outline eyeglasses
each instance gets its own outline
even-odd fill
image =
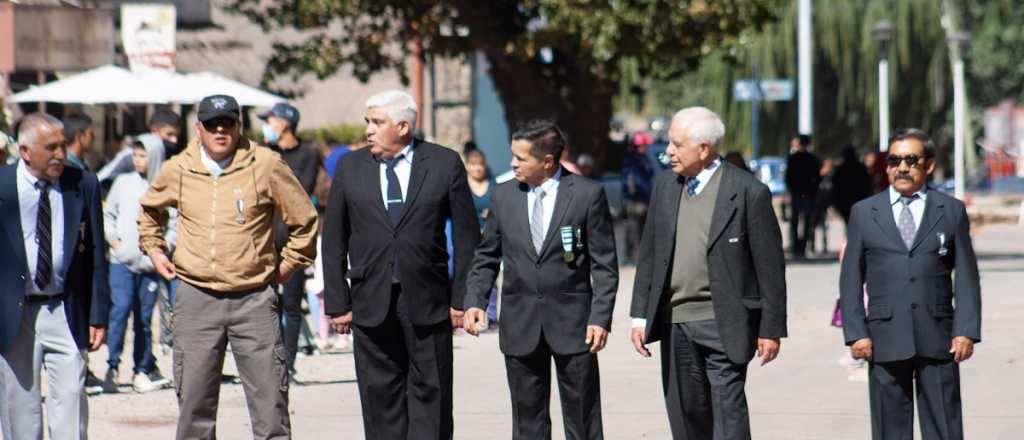
[[[893,155],[889,155],[886,159],[887,165],[890,167],[895,168],[900,166],[901,162],[906,162],[909,167],[914,167],[923,162],[925,158],[920,156],[915,155],[899,156]]]
[[[219,117],[201,122],[204,128],[209,131],[213,131],[220,127],[227,129],[233,129],[237,125],[238,121],[234,119],[226,117]]]

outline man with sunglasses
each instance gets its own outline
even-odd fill
[[[166,162],[142,199],[139,221],[140,248],[149,255],[156,270],[166,279],[179,278],[173,328],[174,378],[179,404],[177,439],[209,439],[215,437],[217,401],[226,346],[230,342],[247,399],[255,439],[289,439],[287,356],[282,341],[279,323],[280,301],[273,285],[284,283],[295,273],[313,262],[316,252],[317,215],[308,196],[280,155],[241,136],[239,104],[230,96],[216,95],[203,98],[198,109],[197,136],[182,153]],[[162,233],[168,217],[167,208],[177,208],[179,235],[172,263],[166,255],[167,246]],[[278,260],[274,245],[273,220],[276,211],[287,226],[288,238]]]
[[[941,192],[927,190],[926,183],[935,166],[933,144],[927,134],[917,129],[897,130],[891,138],[887,166],[890,188],[854,205],[849,223],[846,249],[841,271],[840,284],[845,341],[855,358],[870,360],[869,385],[873,440],[908,439],[913,436],[913,393],[916,386],[922,439],[963,440],[959,364],[972,356],[974,343],[980,342],[981,314],[980,287],[977,263],[971,242],[969,221],[963,202]],[[865,283],[868,297],[866,306],[863,298]]]

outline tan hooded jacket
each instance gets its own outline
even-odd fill
[[[162,232],[168,218],[167,207],[176,208],[178,212],[178,242],[172,258],[178,277],[194,286],[221,292],[241,292],[263,287],[275,280],[277,257],[274,252],[273,221],[275,209],[288,227],[289,237],[281,255],[281,264],[300,269],[311,264],[316,255],[317,214],[309,198],[287,165],[278,154],[242,137],[232,160],[219,177],[214,178],[202,162],[198,140],[193,140],[183,152],[166,162],[140,202],[142,207],[138,223],[141,250],[146,253],[156,250],[168,251]]]

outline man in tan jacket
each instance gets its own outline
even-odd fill
[[[309,198],[281,156],[240,136],[239,106],[231,96],[217,95],[204,98],[198,107],[197,140],[165,164],[141,201],[142,209],[139,218],[140,245],[162,277],[181,279],[174,307],[174,379],[179,401],[178,439],[211,439],[215,437],[217,400],[226,344],[230,342],[248,402],[254,439],[290,439],[286,358],[279,327],[279,300],[273,285],[287,281],[293,273],[312,263],[316,253],[317,215]],[[162,234],[170,206],[178,210],[179,239],[171,262]],[[272,223],[275,211],[280,213],[289,235],[277,266]]]

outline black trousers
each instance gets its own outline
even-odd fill
[[[353,326],[354,340],[354,357],[364,425],[365,439],[370,440],[450,440],[453,434],[452,396],[453,376],[453,342],[450,321],[446,320],[430,326],[417,326],[410,322],[402,291],[396,283],[392,290],[390,311],[382,323],[375,327]]]
[[[305,296],[305,283],[308,278],[303,270],[297,270],[289,280],[280,286],[282,293],[282,307],[284,316],[283,325],[283,341],[288,355],[287,364],[289,370],[293,370],[298,348],[298,341],[303,315],[301,306],[302,300]]]
[[[794,256],[799,257],[804,257],[808,240],[813,240],[814,226],[814,216],[816,205],[816,200],[814,195],[808,196],[794,196],[790,199],[792,212],[789,228],[791,249]]]
[[[748,410],[744,387],[747,373],[747,365],[734,363],[726,357],[715,319],[694,322],[671,324],[666,324],[661,343],[661,354],[663,389],[673,438],[679,440],[749,440],[751,436]]]
[[[872,436],[873,440],[913,440],[914,391],[916,383],[917,404],[923,440],[963,440],[963,433],[959,367],[955,361],[915,357],[907,360],[894,362],[877,362],[869,364],[869,387],[871,414]]]
[[[525,356],[505,356],[513,416],[513,440],[551,440],[551,423],[549,413],[551,378],[551,362],[554,358],[561,400],[565,438],[569,440],[594,440],[603,439],[603,428],[601,415],[599,373],[597,355],[589,352],[567,355],[562,355],[552,352],[542,336],[535,351]]]

